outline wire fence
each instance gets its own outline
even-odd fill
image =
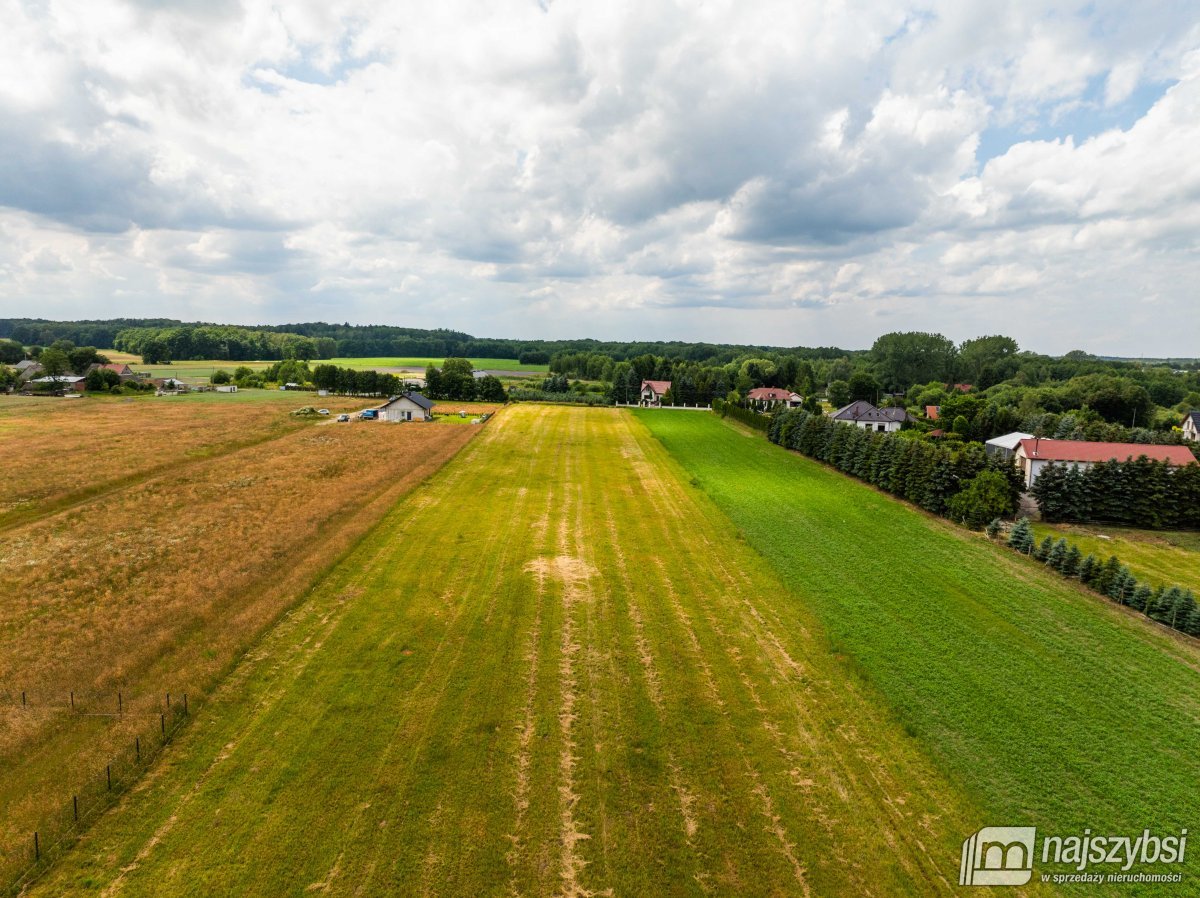
[[[28,836],[12,844],[0,846],[0,894],[9,895],[17,894],[45,871],[53,860],[76,842],[85,830],[126,791],[133,786],[189,719],[188,695],[127,696],[122,693],[59,693],[22,691],[18,692],[0,692],[0,708],[10,712],[15,709],[30,713],[53,713],[143,719],[143,724],[102,768],[94,771],[68,796],[51,809]]]

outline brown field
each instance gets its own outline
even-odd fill
[[[212,394],[175,398],[87,398],[69,401],[57,398],[0,397],[0,454],[6,460],[0,470],[0,528],[39,512],[48,503],[67,503],[130,483],[148,474],[182,466],[236,448],[284,436],[307,423],[286,413],[316,400],[308,394],[269,394],[253,401],[223,396],[216,402]],[[319,400],[334,412],[363,408],[367,401],[331,397]]]
[[[0,432],[0,449],[14,464],[3,467],[3,489],[25,497],[26,514],[0,528],[0,700],[0,849],[26,838],[48,807],[67,801],[80,781],[97,775],[115,749],[158,720],[135,712],[159,707],[167,691],[199,702],[258,637],[299,599],[323,570],[343,555],[389,508],[452,457],[481,428],[371,425],[320,426],[288,416],[296,397],[287,403],[181,404],[142,402],[48,403],[46,414],[31,414],[0,405],[0,420],[20,423]],[[69,712],[68,696],[74,689],[79,712],[114,710],[119,688],[127,714],[121,718]],[[332,397],[322,405],[343,407]]]

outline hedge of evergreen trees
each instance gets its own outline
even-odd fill
[[[1014,466],[987,454],[980,443],[969,443],[950,448],[908,437],[901,432],[886,433],[872,432],[799,409],[790,409],[773,414],[767,433],[772,442],[830,464],[846,473],[915,504],[928,511],[980,528],[996,517],[1016,511],[1023,482]]]
[[[712,406],[714,411],[724,417],[731,417],[753,428],[767,432],[773,420],[772,416],[760,413],[720,399],[713,399]]]
[[[1010,547],[1043,563],[1068,578],[1076,579],[1098,593],[1143,613],[1149,617],[1174,629],[1192,636],[1200,636],[1200,610],[1192,591],[1177,586],[1153,588],[1140,580],[1114,555],[1103,561],[1091,554],[1083,556],[1079,548],[1069,544],[1064,537],[1057,540],[1047,536],[1037,545],[1029,520],[1024,517],[1013,526],[1006,542]],[[998,520],[988,527],[989,535],[995,535],[999,528]]]
[[[1043,519],[1053,522],[1080,521],[1103,522],[1141,528],[1174,529],[1200,529],[1200,465],[1195,464],[1177,468],[1144,457],[1126,462],[1111,461],[1094,465],[1084,471],[1076,467],[1053,464],[1044,468],[1030,491],[1039,504]]]

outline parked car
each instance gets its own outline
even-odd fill
[[[325,416],[329,415],[330,413],[329,409],[325,408],[320,408],[322,409],[318,409],[318,414]]]
[[[349,422],[350,418],[349,414],[343,413],[337,416],[336,420],[339,422]]]

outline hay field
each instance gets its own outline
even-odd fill
[[[34,826],[46,802],[68,800],[76,781],[103,769],[105,756],[147,722],[132,714],[119,719],[64,713],[69,691],[76,691],[80,711],[114,710],[119,689],[128,711],[158,706],[166,692],[189,693],[197,705],[246,648],[304,593],[310,583],[403,495],[418,485],[472,438],[480,428],[367,425],[322,426],[292,418],[282,406],[200,404],[176,405],[148,403],[72,407],[48,419],[29,418],[31,436],[16,440],[22,446],[60,445],[71,460],[69,489],[88,490],[94,477],[107,487],[68,505],[44,501],[30,517],[0,529],[0,689],[9,698],[0,711],[0,853]],[[55,496],[59,465],[23,468],[29,495]],[[23,481],[6,467],[5,476],[19,486]],[[16,701],[21,691],[28,695],[25,708]]]

